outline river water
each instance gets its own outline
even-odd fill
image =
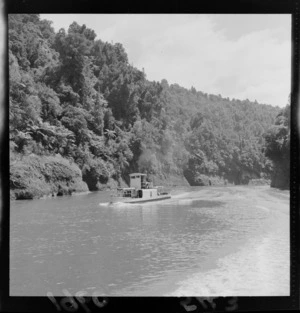
[[[289,285],[289,192],[272,189],[267,186],[235,186],[231,187],[201,187],[173,191],[171,199],[153,203],[108,205],[109,192],[97,192],[51,199],[29,200],[11,202],[10,215],[10,296],[45,296],[50,292],[55,296],[64,296],[64,289],[73,295],[83,291],[85,295],[132,296],[286,296],[290,294]]]

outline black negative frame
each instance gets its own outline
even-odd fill
[[[215,312],[230,311],[244,312],[255,311],[288,310],[299,310],[299,215],[299,196],[300,192],[299,173],[300,156],[299,151],[300,114],[299,77],[300,49],[299,51],[300,8],[297,0],[284,0],[276,1],[266,0],[202,1],[198,3],[178,0],[169,3],[155,2],[128,1],[117,4],[113,2],[98,3],[90,0],[69,0],[44,2],[36,0],[7,0],[2,17],[5,21],[7,29],[7,14],[12,13],[129,13],[199,13],[284,14],[292,14],[292,46],[291,109],[291,155],[290,196],[290,223],[291,257],[290,287],[291,293],[289,297],[239,297],[235,298],[227,297],[211,298],[215,305],[211,306],[206,300],[202,306],[196,298],[158,297],[109,297],[106,305],[102,307],[88,305],[89,311],[118,312],[124,311],[135,312],[151,311],[180,313],[188,311],[180,304],[184,301],[189,304],[191,312],[217,311]],[[2,200],[1,222],[0,311],[13,312],[57,312],[55,305],[46,297],[9,297],[9,290],[9,202],[9,160],[8,117],[9,113],[8,100],[8,55],[6,50],[4,56],[6,92],[2,99],[4,106],[4,128],[1,138],[1,176]],[[80,307],[75,312],[85,312],[84,308]],[[5,46],[7,47],[8,40],[6,31]],[[57,301],[61,301],[62,297],[56,297]]]

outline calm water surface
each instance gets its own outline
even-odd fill
[[[61,198],[12,202],[10,212],[10,295],[45,296],[49,291],[58,296],[63,296],[63,289],[67,289],[71,294],[82,291],[99,295],[160,295],[172,292],[179,286],[180,282],[190,277],[195,273],[208,271],[218,267],[217,261],[230,253],[234,253],[254,238],[263,239],[275,229],[280,231],[284,243],[277,253],[287,255],[284,262],[288,263],[288,251],[284,250],[288,242],[288,193],[274,190],[267,187],[204,187],[173,192],[172,199],[154,203],[109,205],[109,192],[98,192]]]

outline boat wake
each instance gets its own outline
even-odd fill
[[[102,202],[104,203],[99,203],[99,206],[104,207],[108,207],[106,206],[113,207],[125,207],[130,206],[133,204],[122,202]]]
[[[182,205],[187,205],[191,204],[196,200],[198,199],[178,199],[177,198],[176,203]]]
[[[99,206],[107,206],[111,203],[109,202],[102,202],[104,203],[99,203]]]
[[[185,192],[180,194],[174,195],[172,195],[172,199],[179,199],[184,198],[190,195],[192,193],[190,192]]]

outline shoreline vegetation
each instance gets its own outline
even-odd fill
[[[11,199],[27,199],[40,198],[46,196],[55,196],[70,195],[74,192],[84,192],[89,190],[86,183],[82,181],[82,172],[76,164],[72,164],[67,160],[59,156],[40,157],[36,155],[30,155],[28,156],[24,156],[19,160],[11,162],[10,182],[11,194]]]
[[[129,61],[127,53],[121,43],[108,43],[96,38],[95,31],[73,21],[67,30],[54,31],[49,20],[41,20],[39,14],[10,14],[8,19],[9,65],[10,194],[12,199],[30,199],[51,196],[69,195],[74,193],[109,189],[128,185],[128,174],[134,172],[145,172],[155,184],[186,186],[269,184],[273,187],[289,189],[290,104],[283,109],[255,101],[232,99],[199,91],[192,86],[188,89],[175,84],[170,84],[164,79],[160,82],[147,80],[145,72],[134,67]]]
[[[82,175],[81,171],[77,165],[63,158],[59,155],[55,156],[41,157],[34,155],[29,155],[13,162],[10,175],[10,182],[11,186],[10,195],[10,200],[43,199],[67,195],[76,195],[85,194],[90,192],[87,183],[82,180]],[[170,188],[185,188],[191,185],[182,177],[177,176],[167,177],[157,177],[150,175],[152,181],[156,182],[156,185],[164,185]],[[225,180],[219,177],[206,177],[202,186],[233,186]],[[110,179],[107,184],[103,184],[98,190],[104,191],[113,189],[119,186],[129,186],[123,181],[121,182]],[[270,185],[270,180],[261,178],[259,179],[253,179],[249,180],[248,185],[259,186],[266,185]]]

